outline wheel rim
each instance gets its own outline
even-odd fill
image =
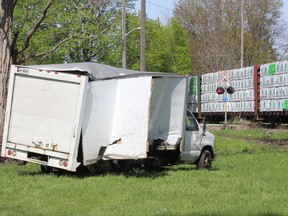
[[[209,154],[207,154],[209,153],[205,154],[204,161],[204,167],[206,168],[210,168],[211,166],[211,159]]]

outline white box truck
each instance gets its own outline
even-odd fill
[[[75,171],[80,164],[92,168],[107,162],[113,165],[138,163],[149,166],[174,164],[181,162],[195,164],[200,168],[210,168],[214,157],[214,136],[206,131],[206,127],[201,128],[194,116],[187,109],[187,78],[175,74],[132,71],[94,63],[73,63],[66,64],[23,66],[12,65],[10,76],[1,156],[9,158],[41,164],[42,171],[50,171],[56,169]]]

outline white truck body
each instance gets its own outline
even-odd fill
[[[186,112],[187,78],[172,74],[131,71],[93,63],[76,63],[72,64],[21,66],[12,65],[11,69],[1,156],[37,163],[50,167],[74,171],[81,163],[85,166],[94,164],[102,160],[145,160],[156,156],[150,153],[151,149],[163,151],[179,151],[179,159],[187,162],[196,163],[204,148],[208,148],[214,156],[214,136],[207,132],[205,136],[197,121],[192,117],[195,121],[198,129],[186,131]]]

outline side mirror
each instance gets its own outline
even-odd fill
[[[203,123],[203,135],[205,135],[207,129],[207,125],[205,121]]]

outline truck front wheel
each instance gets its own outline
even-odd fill
[[[197,164],[197,169],[211,169],[212,165],[212,155],[210,151],[208,150],[204,150],[201,154]]]

